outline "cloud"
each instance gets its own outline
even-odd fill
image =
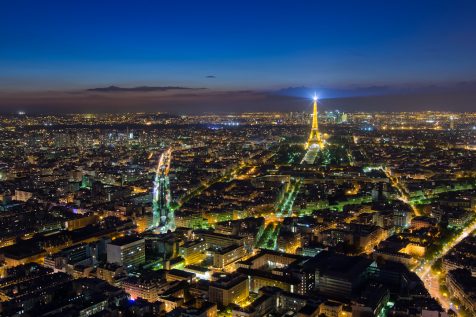
[[[313,95],[315,91],[318,92],[320,98],[345,98],[352,97],[373,96],[394,95],[415,94],[426,93],[459,92],[463,91],[468,92],[476,92],[476,81],[462,81],[464,82],[459,82],[444,84],[424,84],[417,85],[413,84],[391,85],[379,85],[357,86],[350,86],[341,88],[331,87],[311,87],[303,86],[282,88],[276,91],[277,94],[289,96],[306,97]]]
[[[333,109],[340,109],[346,111],[367,111],[372,112],[376,111],[380,112],[405,111],[437,111],[474,112],[476,108],[476,91],[440,91],[438,92],[418,92],[406,94],[396,94],[376,96],[363,96],[357,97],[335,98],[322,100],[321,104],[324,108]]]
[[[127,88],[120,87],[114,86],[110,86],[106,87],[98,88],[93,88],[87,89],[87,91],[100,92],[112,93],[121,92],[157,92],[175,90],[202,90],[207,88],[195,88],[175,86],[161,86],[157,87],[151,86],[143,86]]]
[[[212,78],[212,79],[217,77],[214,75],[207,75],[206,78]]]
[[[251,90],[231,91],[221,91],[193,89],[175,89],[169,90],[143,91],[134,89],[122,91],[118,93],[108,93],[86,90],[75,91],[19,92],[0,92],[0,112],[16,112],[20,110],[39,113],[73,113],[96,112],[125,112],[136,111],[159,112],[168,112],[180,114],[196,114],[206,112],[224,113],[229,112],[286,111],[311,111],[311,95],[291,95],[273,91],[255,91]],[[431,86],[422,89],[408,90],[399,93],[395,88],[385,86],[371,87],[367,90],[382,92],[372,95],[344,96],[320,99],[321,109],[340,109],[346,111],[424,111],[428,110],[451,111],[476,111],[476,86],[474,82],[466,82],[444,89]],[[307,87],[297,87],[301,90]]]

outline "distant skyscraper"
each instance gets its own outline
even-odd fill
[[[347,114],[343,112],[339,112],[337,118],[337,123],[343,123],[347,122]]]
[[[454,128],[454,118],[452,115],[450,118],[450,130],[453,130]]]

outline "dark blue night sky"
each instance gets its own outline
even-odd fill
[[[82,89],[107,85],[132,86],[138,85],[203,87],[220,90],[265,89],[274,90],[291,86],[313,87],[325,96],[326,90],[353,89],[357,87],[443,85],[476,80],[476,1],[222,1],[28,1],[0,1],[0,91]]]

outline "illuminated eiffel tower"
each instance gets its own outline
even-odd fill
[[[317,96],[314,96],[313,101],[314,99],[313,107],[312,126],[310,134],[307,142],[305,148],[307,149],[318,148],[322,148],[324,144],[323,143],[318,127],[318,113],[317,100]]]

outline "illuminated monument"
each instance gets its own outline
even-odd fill
[[[317,98],[318,97],[314,96],[312,123],[311,131],[308,139],[305,145],[305,149],[307,149],[307,151],[300,164],[313,164],[319,152],[324,146],[324,142],[319,131],[318,126],[318,115],[317,102]]]
[[[170,208],[171,198],[170,185],[168,173],[169,173],[172,151],[170,148],[168,150],[161,154],[156,171],[153,188],[153,196],[152,200],[153,206],[153,220],[152,229],[158,228],[162,234],[169,230],[174,231],[175,227],[174,211]]]
[[[314,96],[313,101],[314,99],[313,107],[312,126],[310,134],[308,140],[306,144],[306,149],[315,148],[321,148],[323,147],[323,143],[318,127],[318,115],[317,100],[317,96]]]

